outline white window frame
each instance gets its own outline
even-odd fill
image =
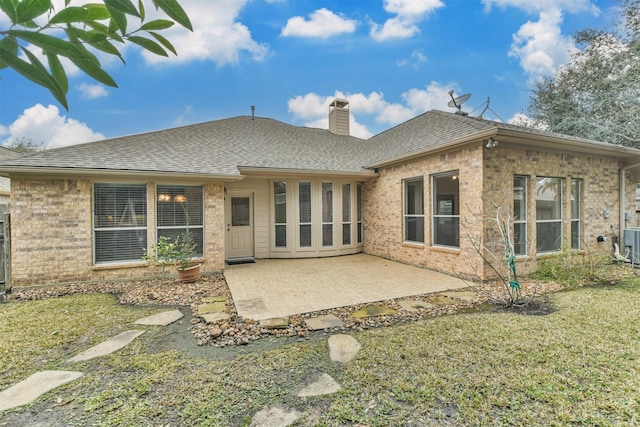
[[[528,205],[529,197],[528,195],[529,177],[524,175],[514,175],[514,179],[513,186],[514,184],[513,197],[514,210],[513,223],[513,237],[514,255],[527,255],[528,251]],[[522,183],[522,199],[523,213],[522,218],[518,216],[515,208],[516,192],[518,189],[516,186],[516,179],[521,179],[525,182]],[[517,243],[516,241],[516,230],[524,230],[524,235],[519,236]],[[519,246],[520,250],[515,249]]]
[[[407,243],[424,245],[425,241],[425,208],[424,185],[424,177],[420,176],[406,179],[403,180],[403,241]],[[419,194],[414,192],[415,195],[421,194],[421,209],[415,209],[417,212],[409,212],[409,207],[408,190],[410,185],[417,183],[418,182],[421,184],[422,190]],[[422,228],[421,232],[422,236],[422,240],[412,240],[408,234],[410,229],[409,224],[411,222],[422,223]],[[420,237],[416,235],[415,237]]]
[[[443,173],[435,174],[431,176],[432,199],[432,216],[431,220],[432,230],[432,246],[460,249],[460,215],[454,212],[459,211],[460,206],[454,207],[453,206],[451,214],[438,214],[440,200],[438,199],[439,193],[437,180],[444,178],[449,178],[458,182],[457,187],[457,194],[453,195],[454,197],[453,203],[459,203],[460,194],[459,181],[459,171],[456,170]],[[436,243],[439,231],[438,225],[437,223],[439,219],[449,219],[455,222],[456,226],[455,235],[455,240],[457,241],[457,245],[448,245],[441,243]]]
[[[351,183],[342,183],[341,187],[341,191],[342,207],[341,205],[342,223],[341,231],[342,239],[342,246],[351,247],[353,242],[352,223],[353,220],[352,215],[352,198]],[[345,228],[348,231],[345,233]],[[346,187],[347,191],[344,191]],[[348,239],[348,241],[344,240]]]
[[[551,253],[561,252],[564,233],[564,191],[563,187],[565,182],[563,178],[542,176],[537,176],[536,179],[536,252],[540,254]],[[560,199],[557,201],[553,201],[558,203],[558,210],[560,214],[560,218],[547,219],[539,220],[539,202],[543,200],[539,196],[542,194],[540,190],[540,184],[542,180],[555,180],[557,183],[557,192],[556,196]],[[540,224],[558,224],[559,236],[556,236],[554,241],[557,242],[552,249],[542,250],[541,251],[539,235],[541,234],[538,229]]]
[[[147,184],[119,183],[93,183],[93,201],[92,205],[93,217],[93,261],[94,265],[129,263],[142,261],[144,252],[147,248],[148,230]],[[97,212],[97,202],[98,204],[97,188],[104,187],[105,189],[109,186],[116,188],[130,188],[143,189],[144,196],[137,201],[144,204],[144,213],[136,212],[131,202],[130,198],[125,209],[119,212]],[[113,249],[113,255],[109,260],[102,259],[98,259],[98,241],[103,237],[98,237],[112,232],[117,236],[118,233],[133,232],[144,242],[140,244],[140,257],[126,257],[115,259],[115,256],[127,253],[115,247]],[[144,225],[137,225],[137,217],[144,214]],[[115,226],[104,227],[99,225],[105,221],[112,222]],[[98,216],[106,216],[104,219],[98,219]]]
[[[582,248],[582,180],[573,178],[571,180],[571,243],[570,245],[572,250],[581,250]],[[576,198],[577,212],[574,211],[574,206],[573,199]],[[577,240],[574,236],[574,225],[577,229]],[[578,245],[573,245],[575,241]]]
[[[199,230],[199,236],[193,235],[197,244],[196,257],[202,257],[204,254],[204,240],[205,236],[204,229],[204,190],[203,186],[182,185],[156,184],[156,240],[163,235],[173,235],[177,236],[184,233],[189,230]],[[160,205],[165,203],[170,203],[176,206],[181,206],[185,210],[186,224],[182,225],[175,225],[167,226],[161,225],[160,214]],[[201,212],[200,217],[201,220],[199,224],[195,224],[189,221],[188,208],[185,208],[186,204],[190,203],[191,194],[186,198],[186,194],[190,192],[189,190],[195,191],[199,190]]]

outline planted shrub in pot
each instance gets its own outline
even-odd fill
[[[145,252],[144,259],[156,261],[161,265],[163,270],[168,265],[176,265],[177,271],[182,282],[189,282],[197,280],[200,275],[201,264],[197,264],[193,265],[192,259],[196,256],[197,245],[191,232],[187,230],[186,232],[181,234],[174,240],[164,236],[159,237],[157,244],[151,246],[151,254]]]

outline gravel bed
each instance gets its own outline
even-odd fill
[[[333,314],[344,323],[341,327],[326,330],[323,332],[344,332],[350,330],[360,331],[372,328],[384,327],[403,322],[411,322],[430,317],[455,313],[462,309],[468,309],[483,303],[502,300],[504,293],[504,287],[500,282],[473,283],[467,288],[455,291],[476,291],[477,297],[470,301],[451,299],[448,304],[434,306],[413,311],[404,310],[399,304],[402,299],[381,301],[374,304],[384,305],[397,311],[397,314],[357,319],[351,316],[354,312],[371,303],[357,305],[290,316],[288,327],[281,329],[269,329],[261,327],[260,323],[251,319],[243,319],[237,315],[230,292],[222,272],[203,276],[195,283],[182,283],[176,278],[159,278],[136,281],[124,281],[74,284],[26,289],[19,290],[4,296],[5,301],[24,301],[91,293],[110,293],[115,295],[121,304],[144,305],[177,306],[189,307],[193,314],[191,332],[199,345],[210,345],[218,347],[245,345],[264,337],[296,337],[301,340],[309,337],[311,331],[306,326],[303,320],[321,315]],[[228,319],[208,323],[196,315],[198,306],[204,297],[225,296]],[[562,289],[560,285],[549,283],[542,284],[534,281],[528,281],[522,285],[522,295],[540,295]],[[437,294],[431,294],[408,297],[403,299],[434,303]]]

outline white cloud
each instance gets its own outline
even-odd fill
[[[397,61],[397,65],[402,67],[405,66],[410,66],[417,70],[421,64],[427,62],[428,58],[424,53],[423,49],[416,49],[411,53],[410,57]]]
[[[351,33],[355,31],[357,23],[355,20],[348,19],[343,16],[338,15],[325,8],[321,8],[311,13],[309,21],[300,16],[295,16],[289,19],[286,24],[281,33],[282,36],[291,36],[320,38],[326,39],[344,33]]]
[[[241,56],[246,54],[256,61],[262,61],[269,53],[268,45],[259,43],[253,39],[248,27],[238,21],[238,17],[248,0],[183,0],[181,4],[190,18],[195,31],[191,32],[177,25],[161,33],[169,39],[178,52],[177,56],[170,54],[169,62],[183,63],[193,61],[211,61],[220,66],[238,64]],[[144,51],[143,55],[148,63],[167,63],[167,59]]]
[[[379,92],[371,92],[370,94],[358,93],[351,94],[337,91],[332,95],[326,96],[310,93],[289,99],[288,106],[289,112],[293,114],[295,120],[304,122],[305,126],[324,128],[328,128],[328,114],[330,102],[336,98],[343,98],[349,100],[351,135],[366,139],[374,134],[368,128],[356,119],[365,116],[372,116],[376,122],[389,126],[393,126],[408,120],[431,109],[438,109],[446,111],[451,111],[447,104],[450,99],[448,91],[452,89],[459,91],[457,83],[450,83],[442,85],[436,82],[431,82],[425,89],[413,88],[401,94],[402,103],[394,103],[386,101],[383,94]]]
[[[86,99],[94,99],[108,96],[108,93],[105,87],[101,85],[94,85],[85,83],[81,83],[75,87],[81,92],[81,96]]]
[[[589,12],[597,15],[600,11],[598,7],[592,4],[591,0],[537,0],[533,1],[529,0],[481,0],[485,7],[485,11],[490,11],[493,5],[503,8],[510,7],[515,7],[530,13],[537,13],[554,9],[566,10],[568,12],[572,13]]]
[[[601,11],[589,0],[482,0],[486,12],[490,12],[493,6],[501,8],[514,7],[529,13],[538,15],[538,22],[526,21],[514,35],[509,56],[517,58],[523,70],[534,80],[541,76],[553,74],[564,64],[568,62],[577,49],[572,38],[562,34],[562,26],[564,19],[564,13],[591,13],[597,16]]]
[[[523,70],[533,77],[553,74],[563,64],[567,63],[577,50],[574,42],[570,37],[566,37],[561,34],[561,25],[563,18],[559,10],[547,12],[540,12],[539,21],[535,22],[529,21],[523,25],[514,36],[509,55],[518,59]]]
[[[35,143],[39,143],[43,142],[46,148],[53,148],[104,139],[104,135],[93,131],[85,124],[77,120],[60,115],[60,111],[56,106],[52,105],[45,107],[41,104],[37,104],[32,107],[25,109],[21,115],[11,124],[5,130],[4,135],[8,137],[4,140],[3,145],[10,143],[17,139],[25,138],[31,140]]]
[[[389,19],[381,25],[371,21],[371,27],[370,36],[377,41],[383,41],[391,39],[409,38],[420,32],[420,30],[417,24],[423,20],[427,14],[445,5],[441,0],[384,0],[384,10],[397,16]]]

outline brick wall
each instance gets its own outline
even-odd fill
[[[482,166],[482,148],[479,144],[447,152],[423,157],[397,165],[381,169],[379,177],[365,184],[364,191],[365,219],[365,252],[371,254],[431,269],[452,273],[466,277],[474,277],[482,274],[482,261],[473,247],[469,236],[482,233],[482,225],[474,217],[482,208],[481,200],[478,196],[482,190],[483,171]],[[460,250],[432,246],[431,207],[431,175],[449,172],[459,170],[460,222]],[[424,183],[425,221],[425,245],[403,243],[403,179],[423,177]]]
[[[622,164],[619,160],[600,156],[560,153],[504,143],[490,150],[479,142],[465,148],[422,157],[386,168],[382,168],[378,177],[365,185],[365,252],[407,263],[466,277],[486,279],[492,277],[494,273],[483,261],[474,245],[487,247],[501,258],[503,251],[495,218],[498,208],[504,219],[513,215],[513,175],[529,176],[528,233],[530,247],[535,248],[535,176],[563,178],[563,228],[564,247],[570,247],[570,211],[571,178],[582,180],[582,219],[583,253],[611,252],[611,237],[619,232],[619,170]],[[460,215],[460,250],[433,247],[431,243],[431,175],[459,169]],[[425,187],[425,245],[403,244],[403,183],[403,179],[423,176]],[[630,213],[635,210],[635,180],[630,176],[627,181],[626,202]],[[537,257],[519,258],[523,272],[535,270]],[[607,236],[607,242],[597,243],[596,235]],[[604,209],[610,213],[608,220],[603,217]]]
[[[145,262],[109,265],[93,265],[92,181],[83,179],[43,179],[13,178],[11,182],[12,190],[12,255],[12,283],[14,287],[43,284],[145,277],[158,274],[160,269]],[[223,218],[224,206],[223,185],[214,183],[204,185],[205,245],[204,271],[220,271],[224,265],[224,235]],[[155,183],[147,183],[148,234],[148,242],[155,242]]]

